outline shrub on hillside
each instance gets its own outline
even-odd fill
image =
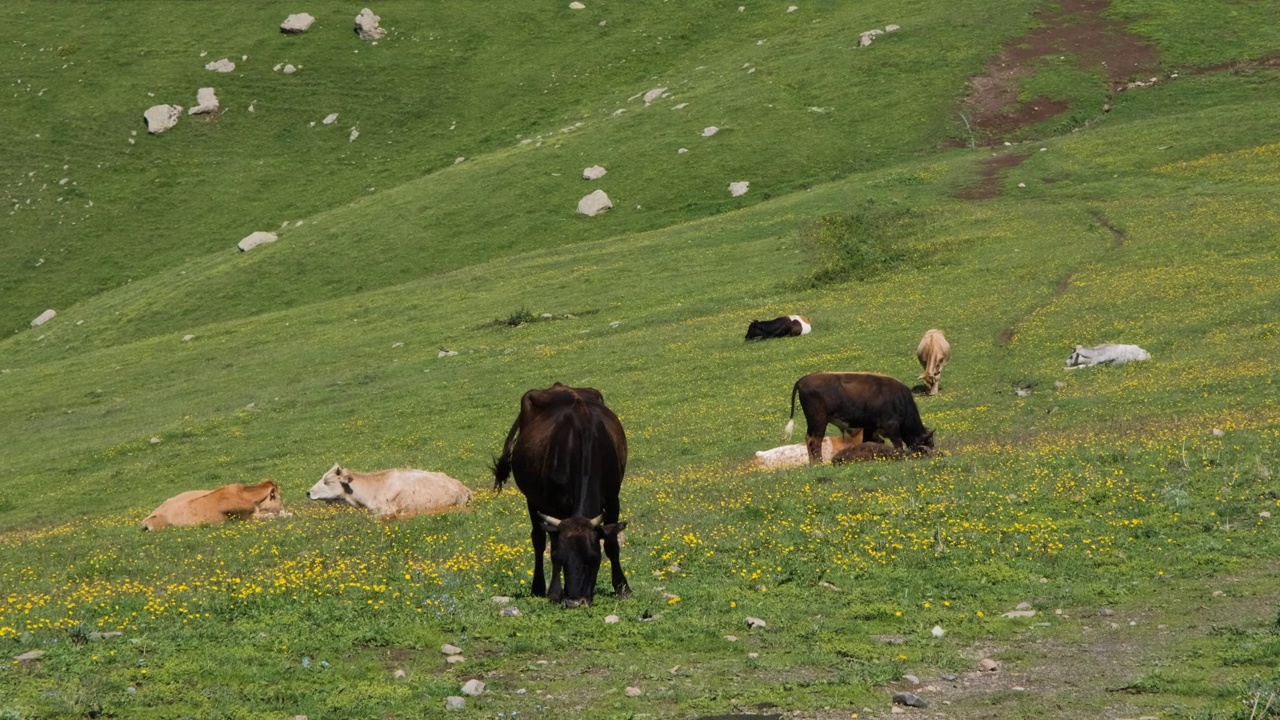
[[[813,287],[856,280],[865,280],[902,264],[911,257],[905,238],[910,235],[916,219],[911,210],[902,208],[884,209],[877,208],[869,204],[865,207],[850,213],[829,213],[807,224],[800,231],[800,239],[815,263],[815,268],[801,283],[806,286]]]

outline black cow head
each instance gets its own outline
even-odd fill
[[[926,429],[925,432],[919,438],[916,443],[911,446],[912,450],[920,451],[926,448],[931,449],[935,448],[934,438],[935,429]]]
[[[566,607],[590,606],[593,600],[598,573],[601,562],[601,542],[607,537],[615,536],[626,527],[626,522],[603,524],[603,515],[592,518],[577,516],[561,519],[539,513],[544,530],[557,536],[552,555],[553,567],[558,566],[564,571],[563,599]]]

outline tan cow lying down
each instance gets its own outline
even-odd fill
[[[837,465],[874,460],[899,460],[919,456],[932,456],[932,450],[928,448],[922,448],[915,450],[905,449],[898,449],[889,444],[877,442],[863,442],[846,447],[835,454],[831,459],[832,465]]]
[[[284,508],[278,487],[273,481],[266,480],[256,485],[230,484],[212,491],[204,490],[187,491],[167,500],[145,519],[142,524],[143,530],[159,530],[169,526],[185,526],[203,524],[222,524],[227,518],[285,517],[293,515]]]
[[[938,381],[940,375],[951,356],[951,352],[949,344],[940,330],[930,329],[924,335],[917,348],[917,358],[925,372],[917,377],[923,379],[930,395],[936,395],[938,391]]]
[[[408,518],[420,514],[443,512],[456,507],[464,507],[472,498],[472,491],[466,486],[444,473],[410,469],[391,469],[373,473],[365,473],[349,470],[336,464],[308,491],[308,497],[313,500],[342,501],[354,507],[368,509],[385,519]]]
[[[802,466],[809,462],[808,452],[805,443],[782,446],[765,451],[756,451],[752,466],[771,469]],[[823,462],[831,462],[835,455],[847,447],[859,444],[862,440],[862,430],[857,430],[850,436],[841,435],[824,437],[821,448]]]

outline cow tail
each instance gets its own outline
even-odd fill
[[[519,428],[519,418],[516,419],[510,430],[503,447],[501,455],[495,459],[492,468],[495,477],[494,488],[495,492],[501,491],[506,481],[511,475],[511,457],[513,444]]]
[[[788,422],[784,428],[785,437],[788,441],[792,436],[794,432],[794,415],[796,398],[798,393],[799,385],[799,381],[793,386],[793,391],[791,395],[791,408]]]

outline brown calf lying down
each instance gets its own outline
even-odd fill
[[[804,444],[792,444],[756,452],[751,466],[770,469],[802,466],[809,462],[808,450]],[[821,449],[823,462],[831,462],[835,454],[848,447],[862,442],[862,430],[854,430],[850,435],[827,436],[823,438]]]
[[[926,447],[916,450],[894,448],[892,445],[878,442],[863,442],[845,448],[835,453],[831,461],[833,465],[837,465],[872,460],[898,460],[921,456],[932,456],[932,451]]]
[[[266,480],[256,485],[230,484],[212,491],[204,490],[187,491],[167,500],[145,519],[142,524],[143,530],[159,530],[169,526],[183,526],[203,524],[220,524],[229,518],[274,517],[292,515],[283,506],[278,487],[273,481]]]

